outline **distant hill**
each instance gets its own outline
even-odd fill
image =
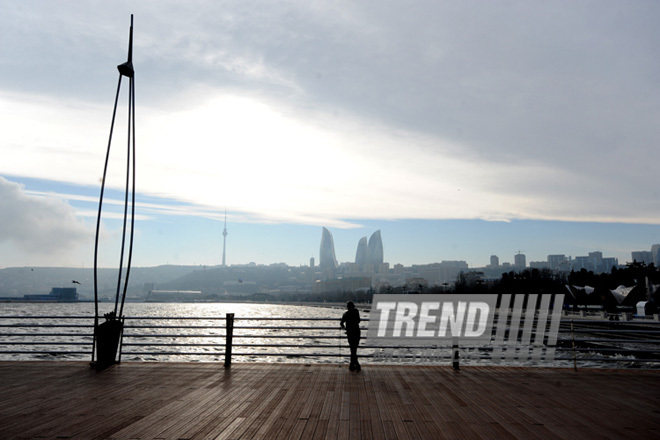
[[[131,269],[127,297],[146,297],[150,290],[187,290],[200,291],[210,295],[226,293],[226,285],[233,285],[233,291],[238,292],[257,290],[264,291],[311,291],[314,274],[307,269],[291,267],[284,265],[256,266],[183,266],[166,265],[154,267],[139,267]],[[76,287],[82,299],[94,297],[93,269],[88,268],[21,267],[0,269],[0,297],[20,297],[24,295],[43,294],[49,293],[52,287]],[[115,298],[118,275],[117,269],[99,269],[98,274],[99,297]],[[74,280],[81,284],[73,283]]]
[[[47,294],[52,287],[77,287],[79,295],[92,297],[94,292],[93,268],[24,267],[0,269],[0,297],[22,296],[28,294]],[[169,283],[178,278],[183,277],[201,268],[200,266],[186,266],[164,265],[153,267],[137,267],[131,268],[128,291],[128,296],[143,296],[155,285]],[[116,292],[118,273],[117,269],[110,269],[104,268],[98,270],[98,277],[99,295],[113,297]],[[81,284],[73,283],[74,279]],[[126,277],[124,271],[121,277]]]
[[[292,267],[277,265],[273,266],[260,266],[252,267],[246,266],[212,267],[196,270],[169,282],[160,284],[158,288],[168,290],[197,290],[209,294],[220,294],[225,293],[224,282],[235,283],[254,283],[261,288],[276,289],[284,286],[302,288],[306,285],[303,281],[305,271],[301,269]]]

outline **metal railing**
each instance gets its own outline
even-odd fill
[[[43,359],[79,358],[86,355],[90,356],[93,339],[94,318],[89,316],[0,316],[0,359],[6,360]]]
[[[126,318],[118,359],[131,361],[208,360],[231,364],[232,359],[242,362],[266,359],[286,362],[302,360],[320,362],[341,362],[349,356],[348,344],[336,318],[231,317],[169,317],[137,316]],[[552,349],[556,354],[550,362],[538,361],[537,366],[600,367],[604,366],[660,368],[660,322],[649,319],[622,320],[616,321],[583,317],[576,319],[562,317],[557,344]],[[84,360],[91,358],[93,342],[93,316],[0,316],[0,360],[48,360],[71,359]],[[363,327],[363,339],[359,351],[360,358],[367,358],[372,362],[423,363],[508,363],[533,365],[531,353],[527,357],[527,348],[509,343],[501,355],[494,355],[499,348],[492,345],[478,347],[434,346],[430,356],[428,346],[391,346],[373,345],[367,337],[367,329]]]

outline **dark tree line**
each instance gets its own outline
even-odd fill
[[[618,303],[610,291],[622,286],[634,287],[620,305],[634,307],[639,301],[647,301],[649,297],[649,289],[647,284],[656,285],[660,284],[660,269],[652,264],[647,264],[634,262],[621,269],[614,267],[611,273],[594,274],[593,272],[583,269],[577,272],[572,272],[568,277],[568,282],[571,286],[580,287],[589,286],[595,289],[591,295],[582,290],[577,290],[577,294],[573,301],[575,305],[603,305],[608,309],[614,309]],[[655,307],[660,303],[660,290],[650,298]]]
[[[511,271],[503,274],[499,280],[488,282],[479,278],[478,272],[469,272],[460,274],[452,291],[456,293],[467,294],[485,293],[504,294],[565,294],[564,303],[575,306],[600,305],[613,312],[617,306],[634,307],[639,301],[645,301],[649,299],[647,283],[654,285],[660,285],[660,269],[652,264],[647,265],[643,263],[632,263],[623,268],[614,267],[610,273],[602,273],[598,274],[584,269],[568,273],[558,272],[547,269],[528,269],[518,272]],[[610,290],[616,290],[619,286],[634,287],[620,304]],[[660,289],[652,295],[651,300],[655,308],[660,302]],[[441,293],[442,288],[429,289],[429,293]],[[567,285],[572,287],[569,292]]]
[[[324,293],[295,292],[272,294],[259,294],[239,297],[243,300],[301,302],[345,302],[349,300],[359,303],[370,303],[374,293],[389,294],[441,294],[446,293],[469,294],[487,293],[492,294],[565,294],[564,304],[578,307],[589,305],[602,305],[608,310],[615,311],[617,306],[634,307],[638,302],[647,300],[647,280],[654,285],[660,285],[660,269],[651,264],[633,263],[623,268],[613,268],[611,273],[595,274],[584,269],[568,273],[553,271],[549,269],[526,269],[519,272],[511,271],[502,274],[499,280],[485,280],[482,272],[462,272],[457,278],[456,283],[429,287],[422,285],[389,287],[381,288],[379,292],[372,291]],[[620,305],[611,291],[619,286],[635,287]],[[654,295],[653,303],[660,304],[660,289]],[[592,293],[587,293],[586,285],[594,289]],[[570,293],[566,285],[573,286],[571,290],[575,296]]]

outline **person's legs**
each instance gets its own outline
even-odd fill
[[[353,365],[357,364],[357,346],[353,344],[350,344],[350,364]]]
[[[355,369],[360,370],[360,365],[358,361],[357,350],[359,343],[359,334],[357,337],[353,337],[349,338],[350,354],[351,352],[350,359],[350,364],[351,370]]]

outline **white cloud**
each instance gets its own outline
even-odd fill
[[[184,214],[214,216],[226,209],[242,212],[254,220],[353,226],[353,219],[418,218],[548,219],[659,223],[660,195],[655,188],[655,164],[660,161],[658,118],[658,59],[652,50],[659,30],[651,18],[659,9],[651,4],[624,9],[615,2],[604,2],[596,15],[588,3],[536,5],[514,3],[481,5],[447,2],[383,7],[380,2],[312,3],[291,1],[273,8],[248,2],[222,8],[208,2],[136,5],[135,55],[137,90],[138,191],[187,203]],[[29,38],[0,47],[4,91],[0,91],[1,173],[96,185],[101,176],[116,75],[114,66],[123,60],[131,4],[118,2],[99,13],[89,8],[61,8],[40,14],[20,12],[0,18],[11,38],[29,25]],[[113,189],[123,186],[123,116],[119,116],[108,183]],[[33,76],[34,66],[42,66],[50,75]]]
[[[490,162],[466,146],[431,135],[392,128],[356,115],[332,115],[319,110],[305,112],[276,101],[239,96],[222,90],[205,87],[189,91],[194,99],[178,111],[166,112],[161,109],[142,108],[138,115],[138,192],[184,202],[185,208],[175,208],[180,213],[218,218],[225,209],[243,212],[255,220],[351,227],[350,219],[415,218],[549,219],[630,222],[656,222],[656,205],[640,206],[636,199],[624,197],[626,183],[617,175],[610,180],[598,178],[588,169],[578,172],[565,167],[542,163],[531,157],[509,162]],[[85,111],[75,106],[59,107],[53,103],[37,102],[33,111],[59,117],[41,126],[40,135],[44,140],[26,145],[26,150],[9,147],[8,161],[0,165],[0,172],[73,182],[93,186],[98,184],[104,159],[105,141],[89,142],[90,137],[104,138],[106,134],[98,120],[100,112]],[[116,129],[109,171],[109,186],[118,190],[124,183],[125,139],[121,129]],[[30,121],[15,116],[6,134],[17,143]],[[73,125],[96,127],[96,132],[88,128],[79,137]],[[618,206],[612,206],[610,196],[618,192],[622,195]],[[589,204],[582,201],[587,193]],[[633,172],[623,169],[621,175]]]
[[[82,245],[88,244],[93,237],[93,229],[76,218],[75,211],[71,206],[59,199],[38,197],[27,195],[21,186],[0,177],[0,198],[2,205],[0,212],[0,245],[4,246],[9,244],[22,251],[33,253],[41,253],[49,256],[58,255],[66,255],[76,250]]]

